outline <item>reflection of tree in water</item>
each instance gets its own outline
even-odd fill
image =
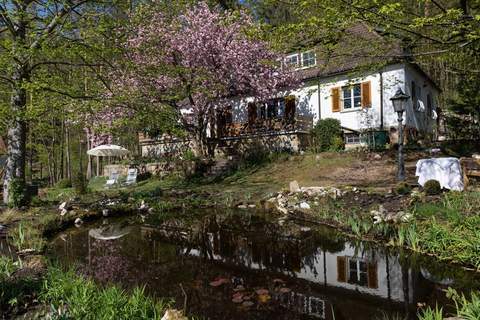
[[[119,241],[111,240],[103,241],[97,240],[93,240],[90,245],[90,262],[85,271],[86,274],[93,277],[98,281],[104,284],[114,282],[119,282],[120,280],[124,280],[128,278],[128,271],[131,265],[127,258],[123,256],[120,251],[121,245],[117,243]]]
[[[199,249],[199,254],[206,259],[220,259],[224,262],[251,267],[255,265],[260,268],[272,271],[297,272],[305,267],[309,267],[314,272],[316,262],[324,250],[334,253],[345,249],[345,241],[337,237],[330,238],[310,236],[306,237],[292,232],[279,224],[266,221],[257,216],[241,215],[234,215],[229,217],[215,216],[206,217],[191,233],[189,239],[190,245]]]

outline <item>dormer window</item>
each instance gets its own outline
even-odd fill
[[[316,55],[314,51],[310,51],[302,53],[302,67],[306,68],[309,67],[316,65]]]
[[[293,54],[288,56],[285,58],[285,64],[289,67],[298,68],[299,66],[299,55],[297,54]]]

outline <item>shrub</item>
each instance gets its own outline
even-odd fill
[[[80,195],[86,194],[87,192],[87,185],[86,180],[84,176],[81,172],[78,172],[74,177],[74,178],[72,181],[73,188],[74,188],[76,193]]]
[[[343,149],[343,142],[341,126],[340,120],[329,118],[319,120],[312,130],[311,132],[314,151],[318,152],[329,151],[338,151]]]
[[[58,181],[55,186],[58,188],[63,189],[67,188],[71,188],[72,187],[72,183],[70,179],[63,179],[59,181]]]
[[[441,193],[442,189],[439,182],[436,180],[430,180],[426,182],[424,186],[425,193],[428,195],[437,195]]]
[[[400,195],[406,195],[410,193],[412,189],[411,186],[404,182],[401,182],[396,185],[395,192]]]
[[[137,175],[137,182],[139,182],[147,180],[151,178],[152,177],[152,173],[147,171],[143,172]]]
[[[9,201],[8,203],[9,207],[14,208],[18,208],[24,206],[28,204],[28,198],[26,194],[26,187],[25,182],[21,179],[15,178],[10,181],[9,188]]]

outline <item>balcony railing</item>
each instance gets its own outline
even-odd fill
[[[223,127],[218,128],[217,133],[217,138],[236,137],[246,136],[256,134],[279,133],[304,132],[309,132],[313,126],[313,117],[303,116],[297,116],[291,120],[278,118],[268,119],[258,119],[253,122],[227,124]]]

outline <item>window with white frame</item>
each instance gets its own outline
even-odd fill
[[[297,54],[293,54],[291,55],[290,55],[285,58],[285,62],[286,66],[290,67],[294,67],[295,68],[299,67],[299,55]]]
[[[353,284],[357,284],[361,286],[367,286],[368,284],[368,276],[367,263],[366,261],[362,259],[352,258],[348,258],[348,283]]]
[[[348,144],[360,144],[362,143],[362,139],[360,135],[355,133],[348,133],[350,134],[345,134],[345,143]]]
[[[302,67],[308,67],[316,65],[316,55],[314,51],[310,51],[302,53]]]
[[[360,84],[353,84],[355,85],[351,85],[342,87],[342,95],[343,109],[346,110],[357,108],[361,108],[362,105],[361,86]]]

